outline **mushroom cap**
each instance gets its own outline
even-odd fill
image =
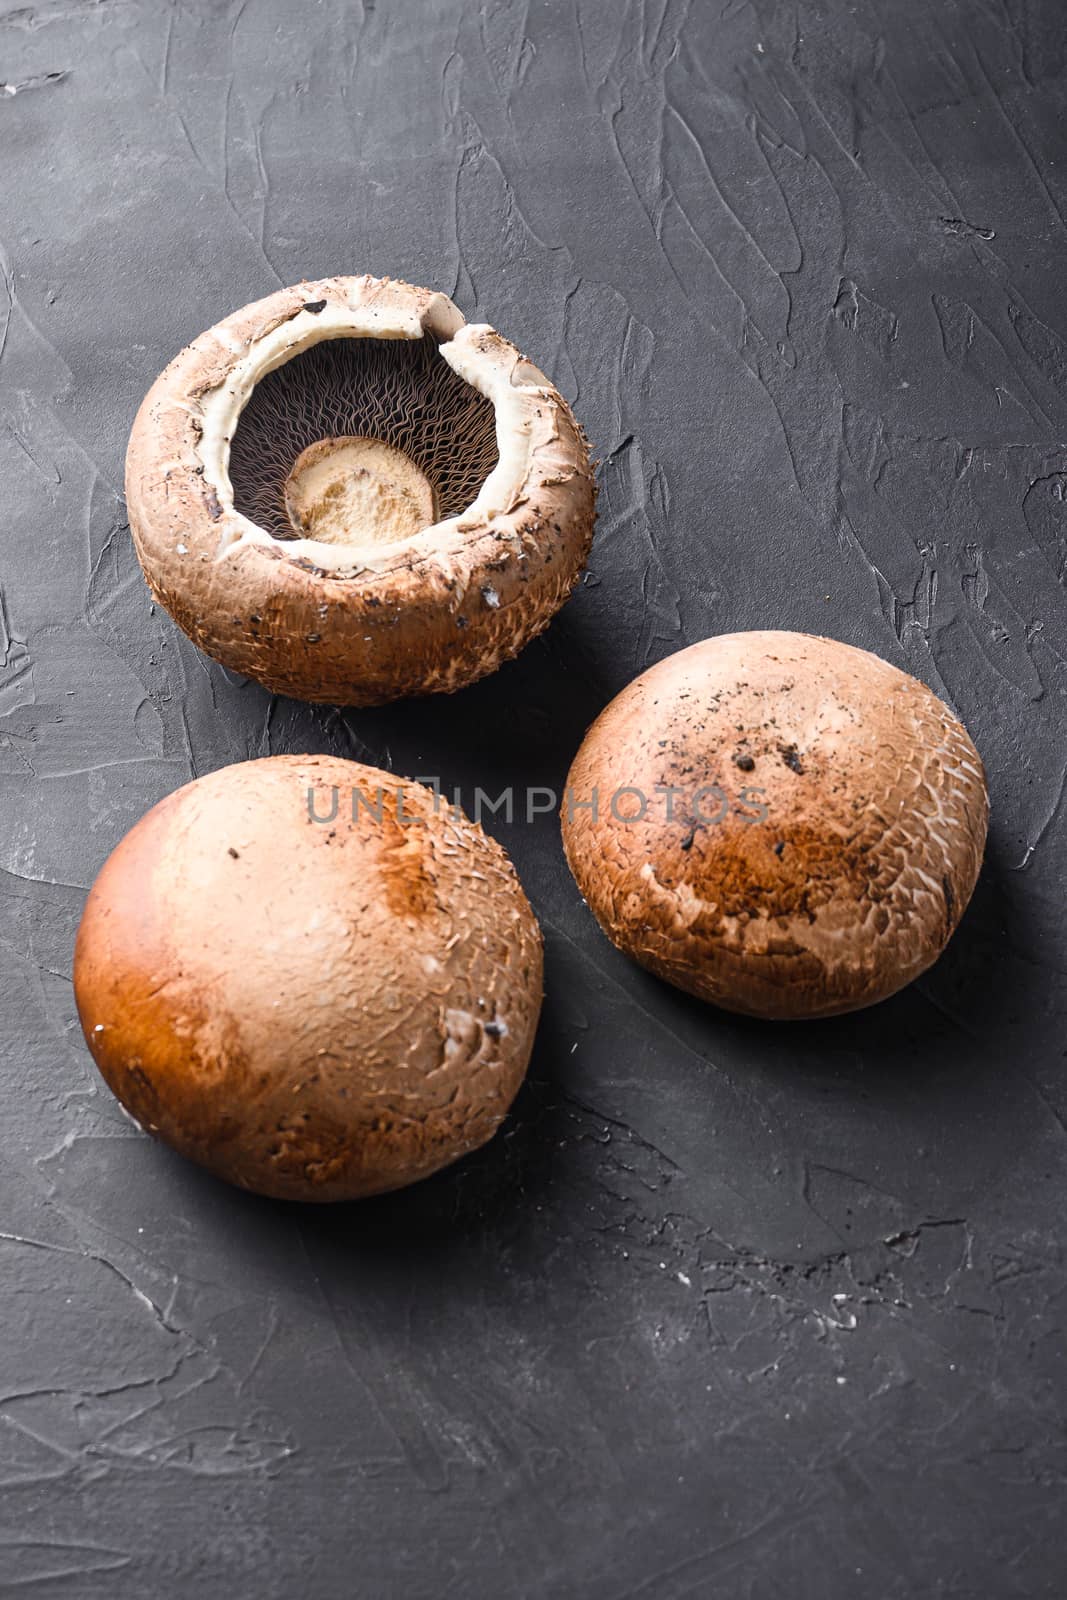
[[[529,1060],[541,1002],[542,962],[540,931],[505,850],[426,787],[356,763],[322,756],[280,756],[227,767],[187,785],[156,805],[115,848],[90,892],[75,944],[74,988],[82,1028],[97,1066],[120,1101],[143,1127],[225,1179],[264,1194],[300,1200],[342,1200],[395,1189],[441,1168],[491,1138],[517,1091]]]
[[[962,724],[925,685],[871,653],[828,639],[789,632],[759,631],[714,637],[667,657],[625,688],[590,727],[572,766],[562,814],[564,847],[577,884],[604,931],[619,948],[668,982],[727,1009],[765,1018],[820,1018],[874,1004],[907,984],[935,961],[959,922],[978,876],[987,830],[988,802],[982,761]]]
[[[366,276],[329,278],[285,288],[229,316],[182,351],[153,384],[135,419],[127,454],[126,491],[133,542],[153,594],[201,650],[279,693],[313,701],[354,705],[378,704],[406,695],[458,689],[495,669],[541,631],[568,597],[586,561],[592,537],[595,490],[587,443],[564,398],[513,345],[487,325],[469,325],[447,296],[394,280]],[[398,520],[401,537],[344,543],[336,538],[278,537],[239,510],[230,476],[231,452],[240,419],[258,383],[324,340],[429,341],[448,368],[494,407],[497,461],[466,508],[415,532]],[[447,459],[447,419],[437,419],[437,430]],[[275,462],[282,483],[293,462]],[[326,431],[361,434],[361,426]],[[395,503],[395,480],[385,493]]]

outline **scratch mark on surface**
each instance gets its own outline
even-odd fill
[[[0,96],[9,98],[25,92],[58,84],[64,81],[69,75],[68,70],[48,72],[17,81],[0,81]]]

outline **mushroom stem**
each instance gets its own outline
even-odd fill
[[[333,544],[389,544],[408,538],[437,521],[436,498],[430,481],[406,453],[378,438],[349,435],[318,440],[301,452],[285,480],[284,495],[288,517],[297,535]]]

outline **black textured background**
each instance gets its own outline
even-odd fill
[[[1053,1524],[1065,1480],[1063,1231],[1067,657],[1066,11],[1059,0],[322,0],[3,0],[0,4],[0,938],[0,1483],[0,1589],[61,1597],[575,1597],[589,1599],[1063,1596],[1067,1583]],[[271,751],[328,750],[465,785],[559,784],[587,721],[643,665],[708,633],[768,625],[826,632],[876,651],[925,679],[962,714],[988,765],[995,811],[987,867],[957,940],[926,979],[876,1011],[820,1025],[760,1027],[701,1007],[632,968],[602,940],[564,870],[555,819],[499,827],[546,929],[548,998],[530,1079],[502,1136],[462,1166],[400,1197],[329,1211],[290,1208],[231,1192],[137,1134],[97,1082],[76,1026],[69,979],[73,935],[89,882],[121,834],[158,798],[198,773]],[[148,602],[124,521],[121,466],[129,423],[149,380],[190,337],[242,303],[304,276],[371,270],[439,287],[516,340],[571,398],[602,461],[599,527],[588,580],[545,637],[490,681],[455,698],[345,715],[276,700],[203,659]]]

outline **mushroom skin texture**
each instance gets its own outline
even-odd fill
[[[963,914],[980,870],[988,822],[988,802],[983,764],[963,725],[925,685],[873,654],[832,640],[790,632],[762,631],[713,637],[660,661],[622,691],[590,727],[571,768],[562,813],[564,848],[578,887],[609,939],[639,963],[683,990],[729,1010],[772,1020],[825,1017],[877,1003],[909,983],[937,959]]]
[[[135,419],[127,453],[126,492],[132,538],[151,591],[187,635],[208,655],[276,692],[315,702],[367,706],[414,694],[454,691],[494,670],[543,629],[568,597],[586,562],[592,538],[596,492],[586,439],[563,397],[514,345],[487,325],[469,325],[446,295],[393,280],[366,276],[329,278],[285,288],[227,317],[180,353],[153,384]],[[367,491],[356,490],[351,502],[364,508],[381,499],[386,522],[346,542],[331,517],[311,516],[325,537],[306,537],[309,524],[299,519],[279,537],[238,509],[230,471],[235,435],[257,384],[315,346],[336,340],[429,341],[441,360],[495,408],[495,462],[472,502],[428,526],[405,514],[388,521],[400,503],[430,505],[416,470],[399,478],[387,461]],[[361,436],[359,417],[328,433]],[[283,483],[295,463],[275,463]]]
[[[227,767],[187,785],[156,805],[117,845],[90,892],[75,944],[74,987],[80,1022],[97,1067],[126,1110],[148,1131],[226,1180],[262,1194],[295,1200],[336,1201],[388,1191],[421,1179],[483,1144],[497,1129],[522,1081],[533,1044],[543,990],[540,931],[506,852],[460,812],[424,787],[363,765],[323,756],[280,756]]]

